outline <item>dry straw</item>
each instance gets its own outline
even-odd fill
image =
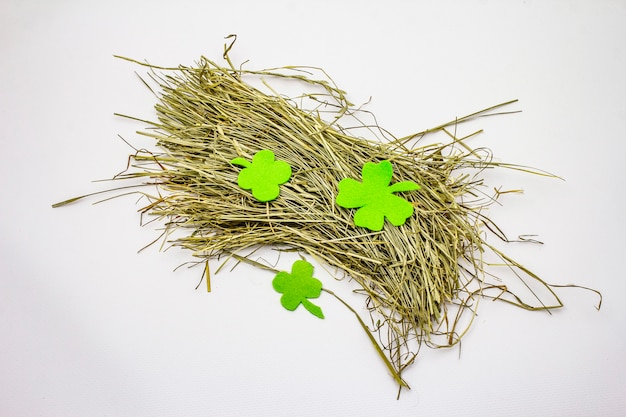
[[[400,386],[407,386],[402,377],[403,370],[413,362],[422,342],[435,346],[452,346],[460,340],[475,313],[475,300],[486,297],[497,298],[527,309],[552,309],[563,305],[549,285],[484,240],[485,229],[505,237],[483,212],[495,199],[487,195],[479,175],[485,168],[506,167],[545,175],[549,174],[516,166],[493,162],[489,151],[472,149],[452,133],[456,125],[484,115],[500,112],[504,103],[408,137],[395,138],[374,123],[355,125],[379,136],[381,140],[356,138],[352,129],[340,126],[342,121],[350,119],[353,127],[365,114],[348,103],[346,96],[320,68],[288,67],[257,71],[234,67],[227,55],[232,43],[224,50],[225,68],[203,57],[192,67],[163,68],[135,62],[150,67],[148,84],[158,84],[157,121],[144,121],[149,128],[138,133],[155,139],[159,152],[137,151],[132,157],[132,166],[114,179],[144,179],[146,184],[157,185],[157,193],[139,192],[150,201],[141,211],[163,220],[170,244],[188,249],[202,262],[221,256],[233,257],[263,268],[272,269],[248,257],[258,247],[268,245],[298,251],[334,268],[357,282],[373,321],[369,327],[359,320]],[[402,195],[415,207],[415,214],[401,227],[386,226],[379,233],[353,226],[353,211],[336,206],[337,184],[344,178],[360,178],[361,167],[368,161],[390,160],[394,167],[394,181],[413,181],[421,185],[421,191]],[[279,160],[289,161],[294,171],[291,180],[282,186],[279,198],[266,204],[257,201],[237,186],[238,169],[229,162],[238,156],[249,160],[261,149],[271,149]],[[485,252],[492,253],[531,289],[542,286],[553,299],[548,305],[536,298],[533,305],[510,292],[505,285],[485,282]],[[295,98],[281,96],[269,87],[273,78],[297,84],[311,91]],[[420,139],[433,132],[446,132],[451,138],[447,144],[421,146]],[[356,310],[341,300],[355,315]],[[54,205],[58,207],[79,198]],[[250,84],[262,82],[257,89]]]

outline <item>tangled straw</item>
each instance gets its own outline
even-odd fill
[[[114,179],[144,179],[159,189],[156,194],[141,192],[149,201],[141,211],[165,221],[167,237],[173,231],[183,231],[185,236],[173,238],[170,243],[190,250],[202,261],[226,255],[271,270],[246,256],[262,244],[300,251],[345,273],[358,284],[375,323],[371,329],[357,316],[400,386],[407,386],[400,375],[414,360],[421,342],[449,347],[459,341],[469,324],[461,325],[464,311],[474,315],[472,301],[477,295],[498,298],[528,309],[552,309],[563,305],[549,285],[483,240],[485,227],[504,239],[503,234],[482,212],[494,199],[485,195],[483,182],[478,176],[484,169],[501,166],[549,175],[521,167],[493,162],[489,151],[469,148],[464,139],[455,137],[448,128],[483,115],[494,113],[510,101],[405,138],[395,138],[375,124],[358,123],[363,112],[349,103],[344,92],[319,68],[288,67],[258,71],[234,67],[227,54],[232,44],[225,49],[226,68],[202,57],[195,67],[162,68],[123,58],[150,68],[150,83],[158,84],[157,122],[143,120],[150,128],[139,133],[155,139],[160,152],[137,151],[132,157],[132,167]],[[392,161],[395,181],[415,181],[422,190],[404,195],[416,211],[401,228],[388,225],[379,232],[372,232],[353,225],[352,211],[336,206],[337,185],[343,178],[358,178],[365,162]],[[280,198],[270,202],[259,202],[237,186],[237,170],[230,162],[237,157],[249,160],[261,149],[272,149],[278,159],[290,162],[293,169],[292,179],[281,187]],[[483,253],[491,250],[522,279],[541,284],[554,296],[554,303],[533,305],[510,293],[506,286],[485,283]],[[266,81],[274,79],[296,82],[314,91],[290,99],[273,92]],[[367,140],[354,136],[351,128],[341,127],[340,120],[357,120],[356,126],[380,135],[386,140]],[[452,138],[448,144],[417,146],[420,139],[432,132],[445,132]],[[249,84],[261,80],[269,94]],[[55,205],[76,201],[81,196]]]

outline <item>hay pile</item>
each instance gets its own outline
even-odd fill
[[[450,126],[496,111],[505,103],[410,137],[395,139],[377,126],[361,126],[380,133],[387,139],[374,141],[354,137],[351,130],[340,126],[343,120],[360,114],[347,100],[345,94],[318,68],[286,68],[258,71],[238,69],[231,64],[226,51],[227,68],[202,57],[194,67],[165,68],[150,66],[149,84],[157,83],[160,102],[155,106],[159,121],[144,121],[149,128],[138,133],[154,138],[160,153],[140,151],[133,155],[133,167],[115,179],[143,178],[159,187],[159,194],[141,193],[150,199],[142,211],[163,219],[169,232],[185,230],[184,236],[175,238],[171,244],[189,249],[201,261],[226,255],[239,257],[262,244],[294,249],[342,271],[360,285],[366,304],[378,324],[370,331],[379,333],[379,350],[400,386],[406,386],[400,374],[414,359],[421,341],[433,343],[433,336],[443,336],[443,346],[456,344],[466,328],[456,328],[463,311],[470,311],[469,300],[484,291],[482,253],[487,249],[495,250],[483,240],[485,226],[498,234],[498,230],[482,213],[482,209],[494,201],[484,195],[482,182],[477,176],[483,169],[498,166],[487,151],[473,150],[452,134],[450,144],[418,146],[418,140],[428,133],[447,130]],[[336,205],[337,185],[344,178],[359,179],[365,162],[392,161],[395,181],[413,181],[421,186],[420,192],[402,193],[416,211],[403,226],[395,227],[387,223],[381,232],[373,232],[353,225],[353,211]],[[249,160],[261,149],[273,150],[277,160],[288,161],[294,172],[277,199],[263,204],[237,185],[238,168],[229,161],[239,157]],[[312,92],[291,99],[250,85],[261,77],[271,85],[271,79],[298,83]],[[502,261],[533,279],[542,281],[496,250]],[[555,295],[556,305],[532,307],[512,297],[509,301],[527,308],[550,308],[562,306]],[[506,287],[499,286],[499,295],[506,294]]]

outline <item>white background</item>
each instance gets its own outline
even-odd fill
[[[5,416],[434,416],[618,416],[626,414],[626,312],[624,275],[626,124],[626,2],[620,1],[242,1],[1,1],[0,6],[0,203],[0,415]],[[152,119],[154,99],[133,73],[143,69],[112,57],[117,54],[168,66],[193,63],[201,54],[220,61],[224,35],[239,34],[231,59],[255,69],[289,64],[323,66],[358,105],[369,99],[380,124],[401,136],[516,97],[521,114],[482,119],[485,134],[474,143],[491,147],[498,160],[536,166],[563,176],[564,181],[504,172],[490,173],[489,180],[506,188],[524,188],[525,194],[507,196],[491,213],[508,235],[538,234],[544,245],[508,245],[507,252],[551,283],[588,285],[604,293],[603,309],[595,311],[596,297],[588,291],[565,289],[558,292],[567,307],[552,314],[526,312],[500,303],[482,302],[476,322],[458,350],[423,350],[416,364],[403,375],[413,388],[396,401],[396,386],[352,316],[328,296],[318,299],[327,316],[321,321],[304,311],[286,312],[271,287],[271,274],[243,266],[213,276],[213,293],[195,289],[201,270],[173,269],[190,258],[184,251],[137,250],[157,236],[154,227],[141,228],[134,196],[93,206],[87,201],[53,211],[51,203],[108,186],[90,181],[110,177],[124,168],[129,150],[117,134],[142,146],[150,144],[133,133],[143,126],[114,117],[113,111]],[[318,267],[317,274],[329,288],[347,292],[349,284],[332,280]],[[280,258],[279,267],[288,268],[290,259]]]

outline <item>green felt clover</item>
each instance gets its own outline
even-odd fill
[[[296,260],[292,266],[291,273],[283,272],[279,272],[272,281],[272,285],[276,291],[283,294],[280,299],[282,306],[288,310],[293,311],[301,304],[312,314],[322,319],[325,318],[320,307],[310,302],[308,298],[316,298],[320,296],[322,287],[322,282],[313,277],[313,267],[309,262],[302,260]]]
[[[238,184],[241,188],[252,191],[253,196],[262,203],[276,199],[280,193],[279,185],[286,183],[291,177],[291,167],[287,162],[281,161],[276,161],[274,153],[270,150],[261,150],[254,155],[252,162],[240,157],[231,160],[232,164],[245,167],[238,175]]]
[[[339,193],[335,202],[340,206],[346,208],[359,208],[354,215],[354,224],[375,231],[381,231],[386,217],[395,227],[404,224],[414,211],[412,204],[406,200],[392,193],[399,192],[417,190],[421,187],[412,181],[402,181],[389,186],[393,173],[393,168],[391,162],[384,160],[379,163],[367,162],[362,169],[362,183],[350,178],[342,179],[338,185]]]

